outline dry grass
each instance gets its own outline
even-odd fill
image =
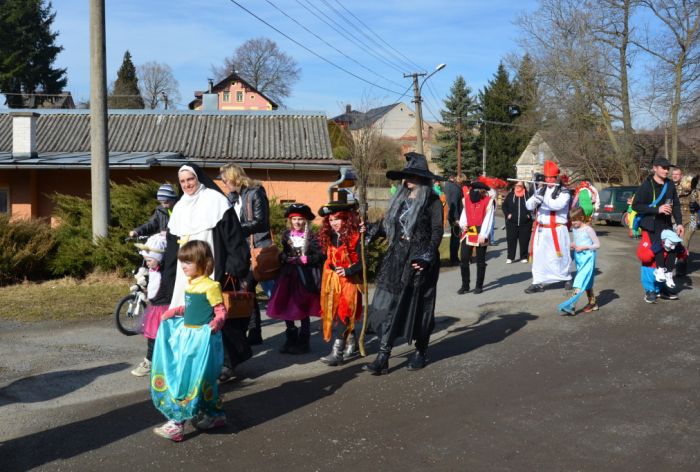
[[[93,274],[82,280],[67,278],[40,283],[24,283],[0,288],[0,319],[26,321],[59,320],[90,320],[99,319],[113,314],[117,301],[127,294],[131,280],[111,274]]]

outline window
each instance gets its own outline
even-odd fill
[[[5,214],[9,213],[9,191],[6,189],[0,189],[0,213],[5,213]]]
[[[253,100],[255,99],[255,95],[250,95],[250,99]]]
[[[227,90],[223,92],[223,102],[230,102],[230,91]]]
[[[240,103],[241,102],[243,102],[244,96],[243,91],[237,91],[236,94],[236,101]]]

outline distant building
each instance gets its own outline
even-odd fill
[[[70,92],[62,92],[58,94],[46,94],[40,91],[35,93],[26,93],[22,95],[22,108],[29,109],[75,109],[76,107]]]
[[[188,104],[189,110],[200,110],[204,109],[208,111],[218,110],[222,111],[229,110],[237,111],[248,110],[274,110],[278,109],[278,105],[271,99],[262,93],[235,73],[234,72],[216,84],[211,83],[208,92],[195,91],[195,99]],[[217,97],[210,103],[206,96],[212,94]]]

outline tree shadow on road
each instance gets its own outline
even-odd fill
[[[61,397],[93,382],[96,378],[126,369],[130,365],[125,363],[117,363],[86,369],[57,371],[29,377],[14,381],[0,390],[0,407],[14,403],[37,403]]]

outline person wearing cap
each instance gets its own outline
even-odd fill
[[[650,248],[654,255],[654,277],[659,288],[652,291],[647,283],[645,287],[645,302],[654,304],[659,294],[664,298],[678,298],[674,292],[673,270],[676,262],[676,255],[685,252],[682,244],[676,245],[673,251],[667,253],[663,248],[662,234],[664,230],[672,230],[682,238],[684,233],[680,203],[675,185],[668,177],[672,164],[666,159],[662,157],[653,159],[652,166],[653,173],[642,182],[635,195],[633,203],[633,208],[641,218],[638,226],[647,234]]]
[[[147,341],[146,357],[136,368],[131,371],[132,376],[142,377],[150,374],[154,346],[161,316],[169,307],[169,303],[158,303],[162,277],[160,264],[162,263],[167,244],[165,236],[159,232],[148,238],[145,244],[136,243],[136,247],[140,249],[139,253],[143,258],[148,271],[148,282],[146,288],[148,306],[142,318],[142,332]]]
[[[530,211],[535,212],[533,235],[531,239],[530,258],[532,262],[532,283],[524,291],[529,294],[544,291],[544,285],[572,279],[569,270],[571,261],[569,232],[567,227],[570,198],[570,191],[562,184],[562,177],[559,169],[555,162],[548,160],[544,162],[544,181],[526,201],[526,208]]]
[[[434,327],[436,292],[440,266],[439,246],[443,235],[443,219],[442,206],[438,197],[432,190],[432,181],[443,179],[429,171],[425,156],[411,151],[405,155],[407,163],[404,169],[385,173],[389,180],[402,180],[402,184],[391,200],[383,220],[368,228],[368,239],[383,235],[388,244],[387,252],[382,260],[376,279],[376,287],[369,311],[369,326],[379,334],[380,343],[378,355],[373,362],[362,367],[373,375],[388,374],[388,362],[396,338],[405,338],[409,345],[415,341],[416,350],[408,362],[408,370],[422,369],[426,364],[426,354],[430,336]]]
[[[485,184],[479,181],[471,181],[464,186],[464,205],[459,221],[459,225],[461,229],[461,286],[457,293],[461,295],[470,291],[470,265],[472,254],[476,251],[476,264],[477,268],[476,281],[473,294],[482,294],[486,268],[486,252],[491,236],[491,230],[493,226],[495,207],[493,198],[489,193],[491,189]]]
[[[360,258],[361,245],[358,224],[357,204],[344,201],[332,201],[320,208],[318,213],[324,219],[319,234],[321,247],[326,256],[321,279],[320,298],[320,307],[321,323],[324,341],[328,342],[333,339],[331,351],[327,356],[321,357],[320,361],[329,366],[340,366],[347,359],[355,355],[357,350],[355,334],[355,325],[362,313],[362,266]]]
[[[178,198],[171,184],[162,184],[157,191],[156,198],[160,204],[155,210],[149,221],[129,232],[129,237],[142,236],[147,236],[161,232],[166,231],[172,210]]]
[[[286,208],[285,215],[289,226],[282,236],[282,252],[280,256],[282,268],[276,280],[275,289],[267,305],[266,313],[269,318],[284,320],[286,325],[285,342],[279,352],[291,354],[303,354],[310,351],[310,316],[319,316],[321,310],[320,303],[320,283],[323,254],[318,241],[311,228],[312,222],[315,216],[309,207],[302,203],[293,203]],[[295,326],[295,321],[300,321],[300,329]]]

